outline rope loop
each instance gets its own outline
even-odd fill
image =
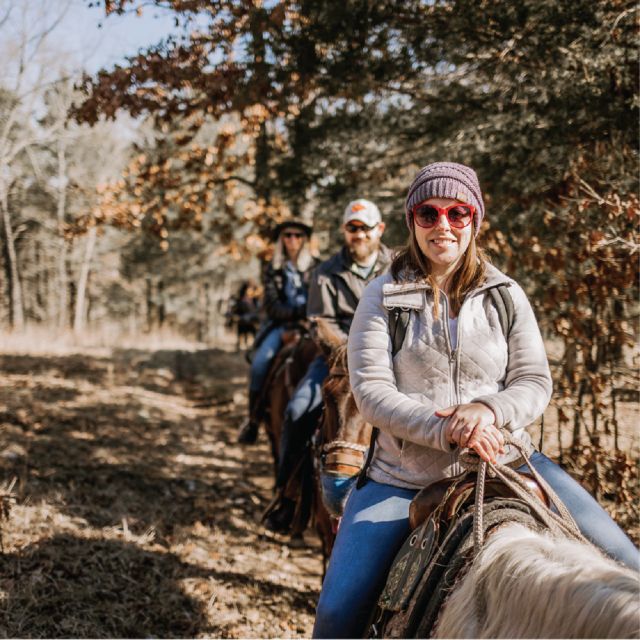
[[[543,504],[518,473],[506,464],[485,462],[472,449],[464,449],[459,456],[459,462],[465,470],[477,473],[473,528],[474,556],[479,553],[484,542],[484,508],[483,510],[486,475],[499,478],[515,495],[525,503],[537,519],[553,533],[586,542],[569,511],[556,493],[531,464],[524,443],[503,432],[505,442],[518,450],[536,481],[540,485],[552,504],[557,509],[556,513]]]

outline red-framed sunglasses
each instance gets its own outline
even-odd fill
[[[431,228],[435,226],[439,220],[440,216],[445,215],[451,227],[458,228],[464,228],[470,224],[475,213],[475,207],[468,204],[455,203],[443,208],[437,206],[429,203],[420,203],[413,207],[412,212],[414,223],[423,228]]]

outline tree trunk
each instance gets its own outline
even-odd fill
[[[204,328],[203,335],[201,341],[208,343],[210,336],[211,312],[211,307],[210,282],[203,282],[204,296],[204,316],[203,320]]]
[[[147,276],[146,279],[146,324],[147,332],[151,332],[153,328],[154,317],[153,311],[154,307],[153,296],[153,283],[151,277]]]
[[[255,84],[259,93],[267,93],[270,85],[268,70],[264,29],[265,19],[265,11],[261,3],[254,0],[253,5],[249,11],[249,19],[251,23],[252,44],[253,52],[252,70],[256,77]],[[271,197],[271,184],[270,167],[271,149],[266,119],[260,123],[259,132],[256,139],[255,170],[255,180],[254,180],[256,196],[269,204]]]
[[[69,308],[68,293],[67,252],[67,244],[64,234],[64,230],[66,207],[66,200],[67,162],[64,141],[59,138],[57,146],[58,176],[57,218],[58,238],[58,252],[57,261],[58,283],[58,304],[57,325],[59,329],[66,329],[69,323],[68,308]],[[76,330],[77,312],[74,321],[74,333]],[[76,312],[79,306],[76,302]]]
[[[25,325],[24,318],[23,300],[21,284],[18,267],[17,255],[15,246],[15,242],[8,204],[8,194],[4,184],[0,188],[0,208],[2,211],[2,219],[3,223],[5,247],[9,270],[9,278],[10,294],[9,298],[10,308],[10,320],[11,328],[15,330],[23,330]]]
[[[79,334],[84,332],[86,315],[85,311],[87,287],[91,264],[97,236],[97,228],[93,225],[88,232],[84,255],[81,265],[77,288],[74,322],[73,329],[75,334]]]
[[[157,294],[158,298],[157,303],[157,313],[158,327],[162,329],[164,325],[166,317],[165,297],[164,288],[164,284],[163,280],[159,280],[157,284]]]

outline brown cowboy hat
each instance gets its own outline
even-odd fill
[[[297,219],[289,219],[279,223],[275,228],[273,232],[273,239],[277,240],[280,234],[285,228],[289,228],[293,227],[302,230],[309,238],[313,231],[313,227]]]

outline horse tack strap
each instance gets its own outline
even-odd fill
[[[357,443],[344,440],[333,440],[323,446],[323,450],[327,453],[336,449],[347,449],[357,451],[362,453],[366,453],[368,449],[366,446],[357,444]]]
[[[360,471],[363,465],[365,452],[367,451],[367,447],[355,443],[342,440],[335,440],[324,445],[323,450],[325,454],[322,465],[323,471],[332,474],[346,475],[351,477],[357,475]]]
[[[364,460],[364,456],[362,452],[348,451],[340,451],[336,450],[328,453],[325,456],[325,463],[329,464],[334,462],[337,463],[347,464],[352,463],[357,464],[359,469],[361,467]]]
[[[348,473],[348,475],[356,475],[361,469],[364,457],[362,454],[338,451],[326,455],[323,465],[322,464],[323,471],[330,472],[337,472]]]
[[[329,476],[335,476],[346,477],[350,478],[355,476],[359,473],[361,466],[360,464],[355,465],[347,464],[331,464],[330,466],[328,465],[323,469],[323,473]]]
[[[359,474],[358,479],[356,485],[356,489],[362,488],[367,481],[367,471],[371,463],[374,454],[375,444],[379,430],[375,425],[372,429],[370,443],[369,448],[365,462]]]

